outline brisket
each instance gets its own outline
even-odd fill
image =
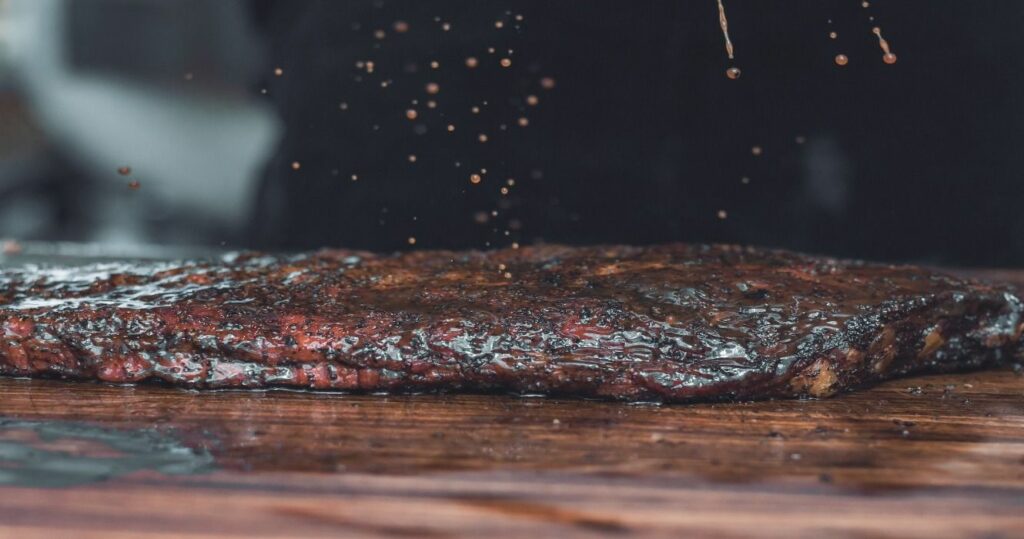
[[[460,391],[566,395],[627,400],[675,402],[714,399],[825,396],[905,374],[978,368],[1023,358],[1024,307],[1015,288],[964,280],[915,267],[879,265],[752,248],[679,244],[650,247],[585,247],[544,246],[489,252],[420,251],[388,256],[336,250],[293,256],[231,255],[217,261],[100,264],[75,268],[31,267],[0,270],[0,375],[54,377],[122,383],[154,381],[195,388],[254,388],[279,387],[370,392]]]

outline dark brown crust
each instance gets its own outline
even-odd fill
[[[283,387],[364,391],[503,391],[664,402],[810,396],[821,397],[908,373],[978,368],[1021,356],[1023,306],[1014,289],[962,280],[913,267],[882,266],[749,248],[676,244],[652,247],[537,247],[486,253],[425,251],[388,256],[338,250],[291,257],[240,255],[217,262],[101,265],[75,269],[30,268],[0,272],[0,374],[127,382],[154,380],[194,388]]]

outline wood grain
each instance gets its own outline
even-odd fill
[[[287,392],[192,392],[153,386],[128,387],[48,381],[0,380],[0,482],[19,467],[31,466],[40,476],[71,477],[73,484],[46,487],[9,480],[0,489],[0,537],[224,537],[315,536],[422,537],[614,536],[713,537],[1024,537],[1024,375],[1007,370],[905,379],[830,400],[663,406],[497,396],[364,396]]]

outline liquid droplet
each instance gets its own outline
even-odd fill
[[[729,59],[734,59],[734,48],[728,33],[728,23],[724,6],[722,0],[717,0],[719,15],[719,20],[725,43],[726,51]]]
[[[880,27],[872,27],[872,32],[878,37],[879,45],[883,52],[883,61],[887,64],[891,65],[896,63],[897,59],[896,55],[891,52],[889,43],[887,41],[882,35]]]
[[[122,166],[117,169],[118,174],[125,176],[130,175],[132,171],[131,167],[127,166]]]
[[[735,67],[731,67],[726,70],[726,74],[729,79],[735,80],[740,78],[742,72],[739,68]]]
[[[838,54],[835,58],[835,63],[840,66],[844,66],[848,64],[849,60],[847,56],[843,54]]]

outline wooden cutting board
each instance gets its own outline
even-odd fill
[[[360,396],[291,392],[193,392],[152,386],[128,387],[48,381],[0,380],[0,537],[168,537],[361,536],[384,537],[656,536],[673,537],[1024,537],[1024,374],[1007,370],[897,380],[873,389],[828,400],[664,406],[498,396]],[[1001,279],[1023,279],[1021,273],[1002,273]]]

